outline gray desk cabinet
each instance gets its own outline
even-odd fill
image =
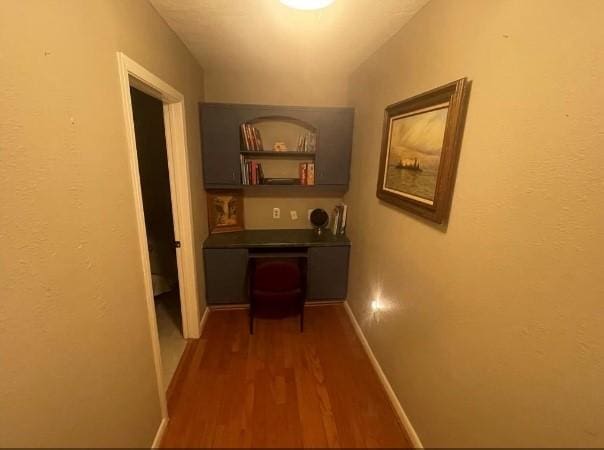
[[[312,247],[308,249],[307,276],[307,300],[316,300],[345,299],[347,294],[349,255],[350,246],[333,246],[329,247]]]
[[[209,305],[248,303],[247,289],[248,262],[250,258],[264,257],[268,254],[278,258],[295,254],[299,257],[306,258],[307,301],[345,299],[347,292],[350,242],[346,235],[335,236],[328,232],[318,235],[311,229],[299,229],[297,230],[250,230],[210,235],[204,242],[204,261],[206,280],[206,298]]]
[[[209,249],[205,248],[204,253],[206,288],[206,298],[208,304],[235,304],[247,302],[246,293],[248,258],[248,250],[239,248],[227,248]]]

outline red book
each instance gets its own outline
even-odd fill
[[[307,169],[306,184],[310,185],[314,185],[315,183],[315,164],[313,163],[308,163],[307,165]]]
[[[302,185],[306,185],[307,183],[308,177],[307,179],[308,174],[307,169],[307,164],[305,163],[301,163],[300,166],[300,184]]]
[[[254,151],[253,142],[251,139],[250,130],[250,125],[246,123],[245,127],[247,143],[248,143],[248,150],[252,151],[253,149]]]
[[[252,147],[255,151],[259,150],[258,143],[255,134],[255,128],[251,125],[249,125],[249,129],[250,137],[252,143]]]
[[[241,140],[243,144],[243,148],[246,150],[248,150],[248,145],[245,128],[245,124],[241,124],[240,127]]]

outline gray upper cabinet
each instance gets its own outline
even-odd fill
[[[240,125],[245,122],[252,122],[265,118],[287,118],[302,122],[317,131],[317,151],[315,157],[315,185],[347,190],[349,179],[354,113],[353,108],[320,108],[213,103],[201,103],[200,110],[204,178],[205,188],[241,188],[240,150],[241,152]],[[270,149],[271,143],[265,143],[265,148]]]
[[[236,112],[231,108],[218,105],[202,105],[200,112],[204,181],[206,186],[217,185],[238,186],[240,182],[239,154],[240,150],[239,129],[239,118]]]
[[[317,126],[319,130],[319,147],[316,157],[316,185],[349,185],[350,160],[352,144],[352,136],[354,113],[354,109],[335,109],[319,115]]]

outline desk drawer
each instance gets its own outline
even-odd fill
[[[246,289],[246,282],[248,262],[248,249],[204,249],[204,259],[206,290],[206,298],[208,304],[238,304],[247,302]]]

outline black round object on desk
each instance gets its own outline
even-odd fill
[[[329,216],[325,210],[318,208],[312,211],[310,216],[310,220],[313,226],[315,227],[318,234],[321,234],[322,229],[328,225],[329,220]]]

